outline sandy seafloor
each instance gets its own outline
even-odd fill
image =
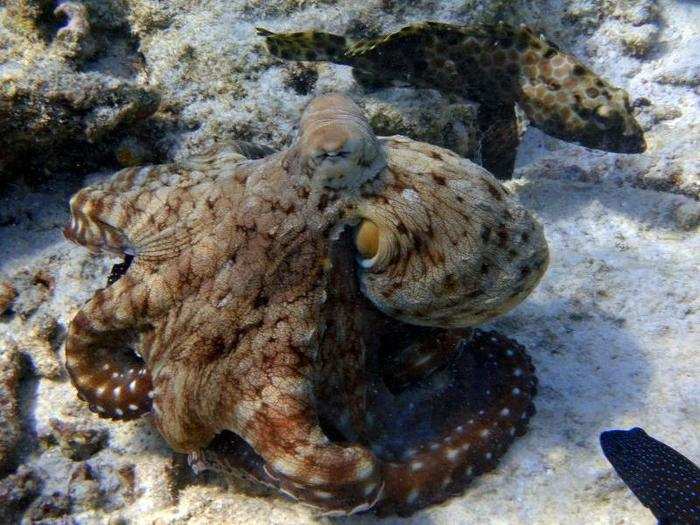
[[[511,190],[542,220],[551,251],[551,267],[529,300],[491,325],[527,346],[536,365],[541,387],[530,431],[513,445],[496,470],[476,480],[463,495],[404,520],[416,524],[488,523],[651,524],[656,522],[618,478],[600,452],[597,435],[605,429],[639,426],[700,464],[700,349],[699,322],[700,216],[700,65],[699,50],[700,4],[692,1],[650,1],[610,2],[553,0],[524,3],[513,8],[527,23],[537,25],[611,81],[650,102],[640,108],[639,120],[647,130],[648,153],[630,156],[593,151],[552,139],[531,128],[525,133]],[[13,282],[19,294],[12,306],[14,313],[0,317],[0,397],[17,393],[19,425],[4,469],[11,476],[0,482],[0,501],[7,520],[10,502],[26,509],[23,520],[69,523],[306,523],[335,521],[317,517],[309,509],[277,497],[249,495],[213,476],[193,477],[169,450],[147,419],[119,424],[98,419],[79,401],[60,367],[63,333],[75,310],[104,282],[115,259],[95,258],[64,240],[60,230],[68,219],[68,197],[87,182],[112,172],[76,176],[67,171],[33,184],[12,183],[0,195],[0,278]],[[218,86],[221,97],[206,90],[207,70],[183,72],[176,57],[184,42],[209,64],[211,77],[237,45],[249,50],[255,24],[277,29],[320,27],[341,32],[355,19],[389,30],[423,18],[465,23],[473,13],[498,9],[494,2],[419,2],[408,10],[397,9],[394,2],[297,2],[231,2],[191,3],[125,2],[147,68],[144,81],[163,90],[165,100],[181,108],[180,117],[200,124],[172,139],[172,156],[186,155],[189,147],[225,131],[237,135],[236,122],[246,122],[246,136],[277,147],[285,143],[300,109],[314,93],[334,88],[356,90],[347,68],[322,65],[313,93],[303,96],[280,86],[285,66],[276,62],[254,77],[239,81],[245,94],[229,98],[230,85]],[[72,432],[96,430],[96,452],[85,460],[68,458],[77,445],[64,442]],[[8,484],[18,488],[20,478],[39,480],[32,498],[8,495]],[[374,523],[377,519],[369,515],[340,519],[341,523]],[[3,420],[3,432],[13,434],[12,421]],[[395,7],[384,16],[377,5]],[[159,22],[149,27],[145,13]],[[642,50],[624,43],[641,41]],[[7,364],[19,353],[19,365]]]

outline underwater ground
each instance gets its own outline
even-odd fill
[[[494,471],[477,479],[462,496],[395,523],[652,524],[655,520],[614,473],[598,448],[601,430],[639,426],[698,463],[700,459],[700,334],[698,269],[700,264],[700,4],[690,0],[538,0],[534,1],[452,0],[398,1],[213,0],[209,2],[138,0],[68,2],[56,16],[47,1],[11,0],[0,7],[0,477],[0,522],[27,521],[98,523],[374,523],[371,514],[332,520],[282,498],[246,493],[213,475],[192,475],[182,456],[175,456],[146,419],[125,423],[102,421],[77,398],[62,366],[65,328],[76,311],[104,283],[116,258],[95,258],[63,238],[70,195],[88,183],[110,175],[123,166],[181,158],[223,139],[246,139],[279,148],[286,145],[301,110],[315,94],[333,89],[348,92],[362,105],[379,134],[399,133],[454,149],[463,156],[473,152],[473,106],[432,91],[393,87],[367,94],[355,83],[348,67],[327,64],[297,65],[269,57],[254,27],[285,31],[315,28],[361,36],[382,34],[416,21],[435,20],[463,24],[500,18],[537,28],[606,79],[630,92],[649,147],[643,155],[624,155],[594,151],[548,137],[532,127],[525,132],[510,190],[542,221],[551,251],[551,266],[538,288],[522,305],[490,325],[529,348],[541,384],[529,433],[518,439]]]

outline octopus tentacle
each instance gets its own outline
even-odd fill
[[[130,168],[122,170],[104,182],[85,188],[74,195],[70,200],[71,222],[63,231],[66,238],[95,252],[109,252],[119,254],[139,255],[144,259],[159,261],[173,257],[192,244],[201,231],[203,218],[210,218],[213,213],[211,205],[221,199],[221,190],[212,183],[229,166],[244,159],[243,155],[234,150],[224,150],[218,158],[213,153],[190,160],[190,165],[171,164]]]
[[[473,338],[459,355],[465,361],[450,364],[449,387],[439,386],[447,380],[437,374],[419,387],[396,396],[375,384],[373,390],[380,392],[371,402],[368,410],[366,439],[371,448],[377,452],[376,462],[381,473],[380,480],[372,479],[371,485],[382,483],[383,488],[373,509],[379,515],[409,515],[429,505],[442,502],[461,493],[474,478],[493,469],[515,438],[524,434],[529,420],[535,411],[533,403],[537,383],[530,359],[521,345],[497,333],[475,330]],[[246,479],[270,486],[305,503],[339,514],[368,509],[371,501],[352,509],[340,496],[353,487],[339,477],[346,471],[339,462],[330,474],[335,481],[322,487],[309,482],[312,476],[309,466],[320,458],[294,448],[291,457],[262,457],[247,442],[228,431],[216,437],[207,448],[190,455],[194,468],[208,468],[228,473],[234,472]],[[289,444],[271,440],[270,427],[258,429],[270,446],[283,450],[291,450]],[[280,474],[272,465],[281,460],[285,468],[296,469],[296,480]],[[459,338],[444,334],[440,344],[454,345]],[[425,340],[425,350],[431,347]],[[285,436],[290,443],[293,437]]]
[[[312,409],[300,407],[299,411],[279,419],[271,417],[261,418],[243,434],[265,461],[265,473],[275,481],[281,492],[330,513],[347,514],[368,510],[376,501],[382,490],[381,473],[376,460],[369,450],[359,445],[342,445],[331,442],[321,429]]]
[[[140,296],[139,287],[129,276],[124,276],[108,288],[97,291],[93,297],[75,316],[69,325],[66,343],[66,368],[80,398],[88,402],[91,410],[103,417],[124,420],[135,419],[151,409],[151,381],[143,360],[129,347],[138,341],[140,334],[134,329],[138,326],[140,310],[134,307],[136,301],[123,302],[125,295]]]
[[[410,386],[418,383],[437,371],[447,366],[459,353],[462,343],[470,340],[473,332],[469,329],[459,329],[449,330],[408,326],[394,322],[386,323],[390,326],[383,332],[380,342],[381,375],[386,385],[392,393],[398,393]],[[394,351],[387,351],[393,347]]]
[[[192,453],[217,443],[223,433],[233,432],[245,441],[262,460],[264,468],[251,466],[249,474],[264,483],[273,485],[287,495],[328,512],[349,513],[369,509],[381,492],[380,469],[372,453],[364,447],[331,442],[321,429],[315,405],[313,388],[318,364],[314,360],[317,349],[319,311],[312,306],[319,303],[320,292],[308,292],[296,301],[278,301],[274,296],[268,299],[268,307],[250,331],[230,329],[225,336],[212,330],[213,340],[204,335],[213,313],[204,307],[187,320],[194,326],[201,327],[196,337],[167,337],[167,327],[156,331],[156,338],[166,337],[169,343],[168,363],[151,369],[155,388],[154,413],[156,426],[174,449]],[[217,309],[215,314],[224,319],[237,313],[233,310]],[[318,278],[312,269],[305,268],[304,278],[316,283]],[[214,384],[220,389],[213,399],[205,389]],[[163,356],[153,353],[150,358],[163,363]],[[222,326],[231,327],[233,322],[223,322]]]
[[[529,418],[534,414],[533,398],[536,392],[536,380],[533,366],[523,347],[511,340],[494,332],[476,330],[473,338],[445,377],[434,377],[431,385],[422,384],[420,389],[403,392],[400,396],[380,395],[369,408],[371,446],[382,462],[382,475],[385,485],[383,497],[374,508],[379,515],[408,515],[426,506],[441,502],[462,492],[474,477],[493,469],[516,436],[524,435]],[[427,385],[433,390],[427,397],[420,393]],[[439,387],[446,382],[450,387]]]

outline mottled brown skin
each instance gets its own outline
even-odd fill
[[[627,93],[605,81],[572,56],[563,52],[553,43],[524,26],[512,27],[506,24],[462,26],[433,22],[425,22],[407,26],[396,32],[373,39],[354,41],[347,37],[316,31],[281,34],[259,29],[273,55],[290,60],[321,60],[350,65],[358,82],[372,89],[396,82],[452,93],[480,103],[479,124],[482,135],[481,161],[486,168],[500,178],[511,178],[519,138],[514,111],[514,103],[522,108],[532,125],[555,137],[591,148],[623,153],[640,153],[646,149],[643,132],[634,117]]]
[[[106,182],[80,190],[71,200],[72,221],[65,236],[93,250],[132,255],[129,267],[116,269],[117,281],[96,293],[71,321],[66,342],[66,367],[80,395],[102,416],[128,420],[150,411],[161,434],[176,451],[191,453],[194,464],[235,470],[328,513],[353,513],[374,507],[380,514],[409,513],[460,492],[473,476],[492,467],[516,434],[524,433],[536,387],[532,368],[521,346],[499,335],[464,330],[513,308],[530,293],[546,269],[548,249],[540,226],[489,173],[446,150],[400,137],[376,138],[358,107],[343,95],[328,95],[315,99],[302,115],[299,135],[290,148],[258,160],[244,159],[241,148],[221,149],[183,163],[122,170]],[[405,421],[400,425],[382,425],[381,416],[396,411],[389,421]],[[415,334],[402,344],[391,333]],[[409,431],[429,423],[429,429],[416,436]],[[352,230],[369,232],[353,241]],[[422,388],[443,377],[434,388]]]

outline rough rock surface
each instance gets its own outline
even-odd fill
[[[19,411],[19,394],[18,390],[21,372],[21,365],[19,352],[13,342],[9,340],[0,340],[0,473],[6,470],[13,458],[13,454],[21,432],[21,421]]]
[[[631,156],[592,151],[547,137],[532,128],[526,132],[512,189],[543,221],[552,252],[552,265],[541,286],[526,302],[493,326],[521,342],[533,355],[541,385],[531,431],[514,446],[495,471],[479,479],[462,497],[415,515],[408,523],[604,523],[651,524],[656,522],[615,475],[597,447],[600,430],[640,426],[699,463],[699,387],[698,284],[700,204],[700,98],[698,94],[697,27],[700,23],[700,7],[693,2],[576,0],[500,1],[496,0],[394,1],[216,0],[194,10],[189,1],[132,0],[68,2],[77,27],[58,39],[52,1],[16,0],[0,10],[0,75],[19,75],[22,86],[42,73],[77,78],[114,78],[117,85],[160,94],[161,104],[152,127],[120,121],[95,142],[125,165],[187,154],[215,141],[239,137],[278,147],[286,143],[299,111],[314,94],[334,89],[348,91],[365,107],[380,132],[402,132],[465,152],[470,149],[470,106],[428,90],[392,88],[364,95],[345,66],[318,64],[306,69],[269,58],[253,30],[257,24],[279,31],[314,27],[369,36],[426,18],[458,23],[502,17],[538,28],[632,95],[647,133],[648,153]],[[327,523],[304,507],[207,474],[196,476],[170,452],[147,419],[121,424],[99,421],[76,396],[66,377],[36,363],[55,354],[73,312],[104,283],[115,259],[96,259],[64,241],[60,232],[68,216],[67,198],[85,183],[114,172],[109,160],[99,173],[83,179],[84,165],[74,165],[76,144],[89,144],[85,129],[92,110],[120,113],[123,103],[90,106],[67,137],[37,134],[46,152],[61,145],[66,157],[49,159],[51,177],[0,187],[0,281],[10,283],[16,294],[0,317],[0,341],[13,341],[16,351],[0,343],[0,356],[23,353],[30,364],[15,395],[26,434],[14,451],[13,461],[21,466],[0,483],[0,507],[25,518],[75,519],[81,523],[156,521],[160,523]],[[80,463],[65,456],[53,438],[52,418],[79,429],[103,429],[109,434],[105,446]],[[79,5],[86,6],[91,38],[86,38]],[[341,520],[350,523],[375,523],[370,515]],[[41,350],[29,344],[36,335],[51,344]],[[46,335],[47,319],[55,319],[54,333]],[[7,16],[20,21],[8,29]],[[39,101],[47,92],[30,92]]]
[[[6,178],[13,174],[44,173],[62,169],[70,169],[84,172],[112,159],[113,137],[126,127],[151,115],[158,108],[159,98],[156,92],[136,79],[137,66],[114,68],[107,73],[99,65],[115,53],[121,42],[110,43],[107,33],[119,26],[115,19],[105,26],[91,8],[80,2],[60,2],[54,10],[54,3],[38,0],[10,0],[0,12],[0,152],[0,169]]]

